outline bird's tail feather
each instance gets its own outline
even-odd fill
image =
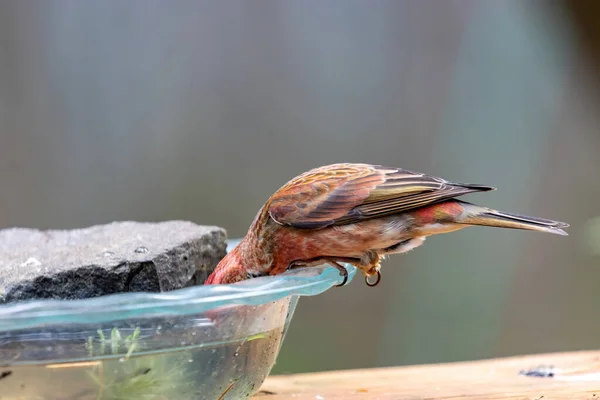
[[[510,213],[491,209],[470,204],[465,202],[463,205],[467,212],[463,219],[460,222],[465,224],[527,230],[544,232],[566,236],[569,234],[562,229],[570,226],[563,222],[553,220]]]

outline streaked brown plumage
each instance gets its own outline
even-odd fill
[[[367,279],[374,275],[380,276],[380,259],[389,254],[402,253],[421,245],[428,235],[450,232],[475,225],[522,229],[568,235],[563,229],[570,225],[562,222],[502,212],[454,199],[469,193],[496,190],[486,185],[452,183],[441,178],[397,168],[366,164],[340,163],[320,167],[306,172],[291,180],[274,193],[259,211],[243,240],[223,259],[205,284],[230,283],[258,276],[279,274],[290,268],[328,263],[335,266],[345,275],[346,271],[340,263],[350,263],[360,269]]]

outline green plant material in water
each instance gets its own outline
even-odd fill
[[[88,371],[88,375],[98,387],[97,400],[164,399],[193,399],[193,378],[187,371],[185,367],[186,359],[185,354],[160,354],[134,355],[135,351],[139,349],[140,328],[136,328],[132,334],[123,338],[118,329],[113,328],[108,340],[102,331],[98,331],[98,339],[100,346],[99,354],[94,353],[94,340],[90,336],[86,344],[90,356],[106,356],[106,347],[110,347],[110,355],[117,355],[125,353],[124,357],[117,359],[105,359],[92,371]]]
[[[246,342],[259,339],[267,338],[268,336],[269,335],[262,333],[258,333],[260,334],[256,334],[249,337],[245,340]]]
[[[128,360],[106,360],[87,375],[98,385],[97,400],[164,399],[193,399],[194,380],[182,366],[185,361],[182,357],[170,354],[150,355],[135,357]]]

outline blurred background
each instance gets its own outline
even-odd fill
[[[368,162],[408,168],[454,180],[494,185],[500,190],[464,199],[504,210],[571,222],[570,237],[477,227],[431,238],[423,248],[385,261],[381,285],[369,289],[359,277],[350,286],[301,300],[274,372],[279,373],[465,360],[539,352],[600,348],[600,221],[600,133],[600,95],[598,82],[600,15],[594,2],[438,0],[329,0],[131,1],[0,0],[0,227],[75,228],[121,220],[150,221],[180,219],[225,227],[230,238],[242,237],[262,203],[287,180],[310,168],[335,162]]]

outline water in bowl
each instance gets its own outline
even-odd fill
[[[136,400],[240,399],[247,398],[256,392],[273,365],[278,352],[282,335],[281,329],[274,329],[266,332],[236,341],[209,345],[174,348],[160,352],[136,352],[93,358],[86,360],[45,363],[14,364],[0,368],[0,400]],[[98,351],[98,343],[89,342],[90,351]],[[110,347],[110,342],[105,342],[105,346]],[[256,366],[268,366],[263,369]]]

